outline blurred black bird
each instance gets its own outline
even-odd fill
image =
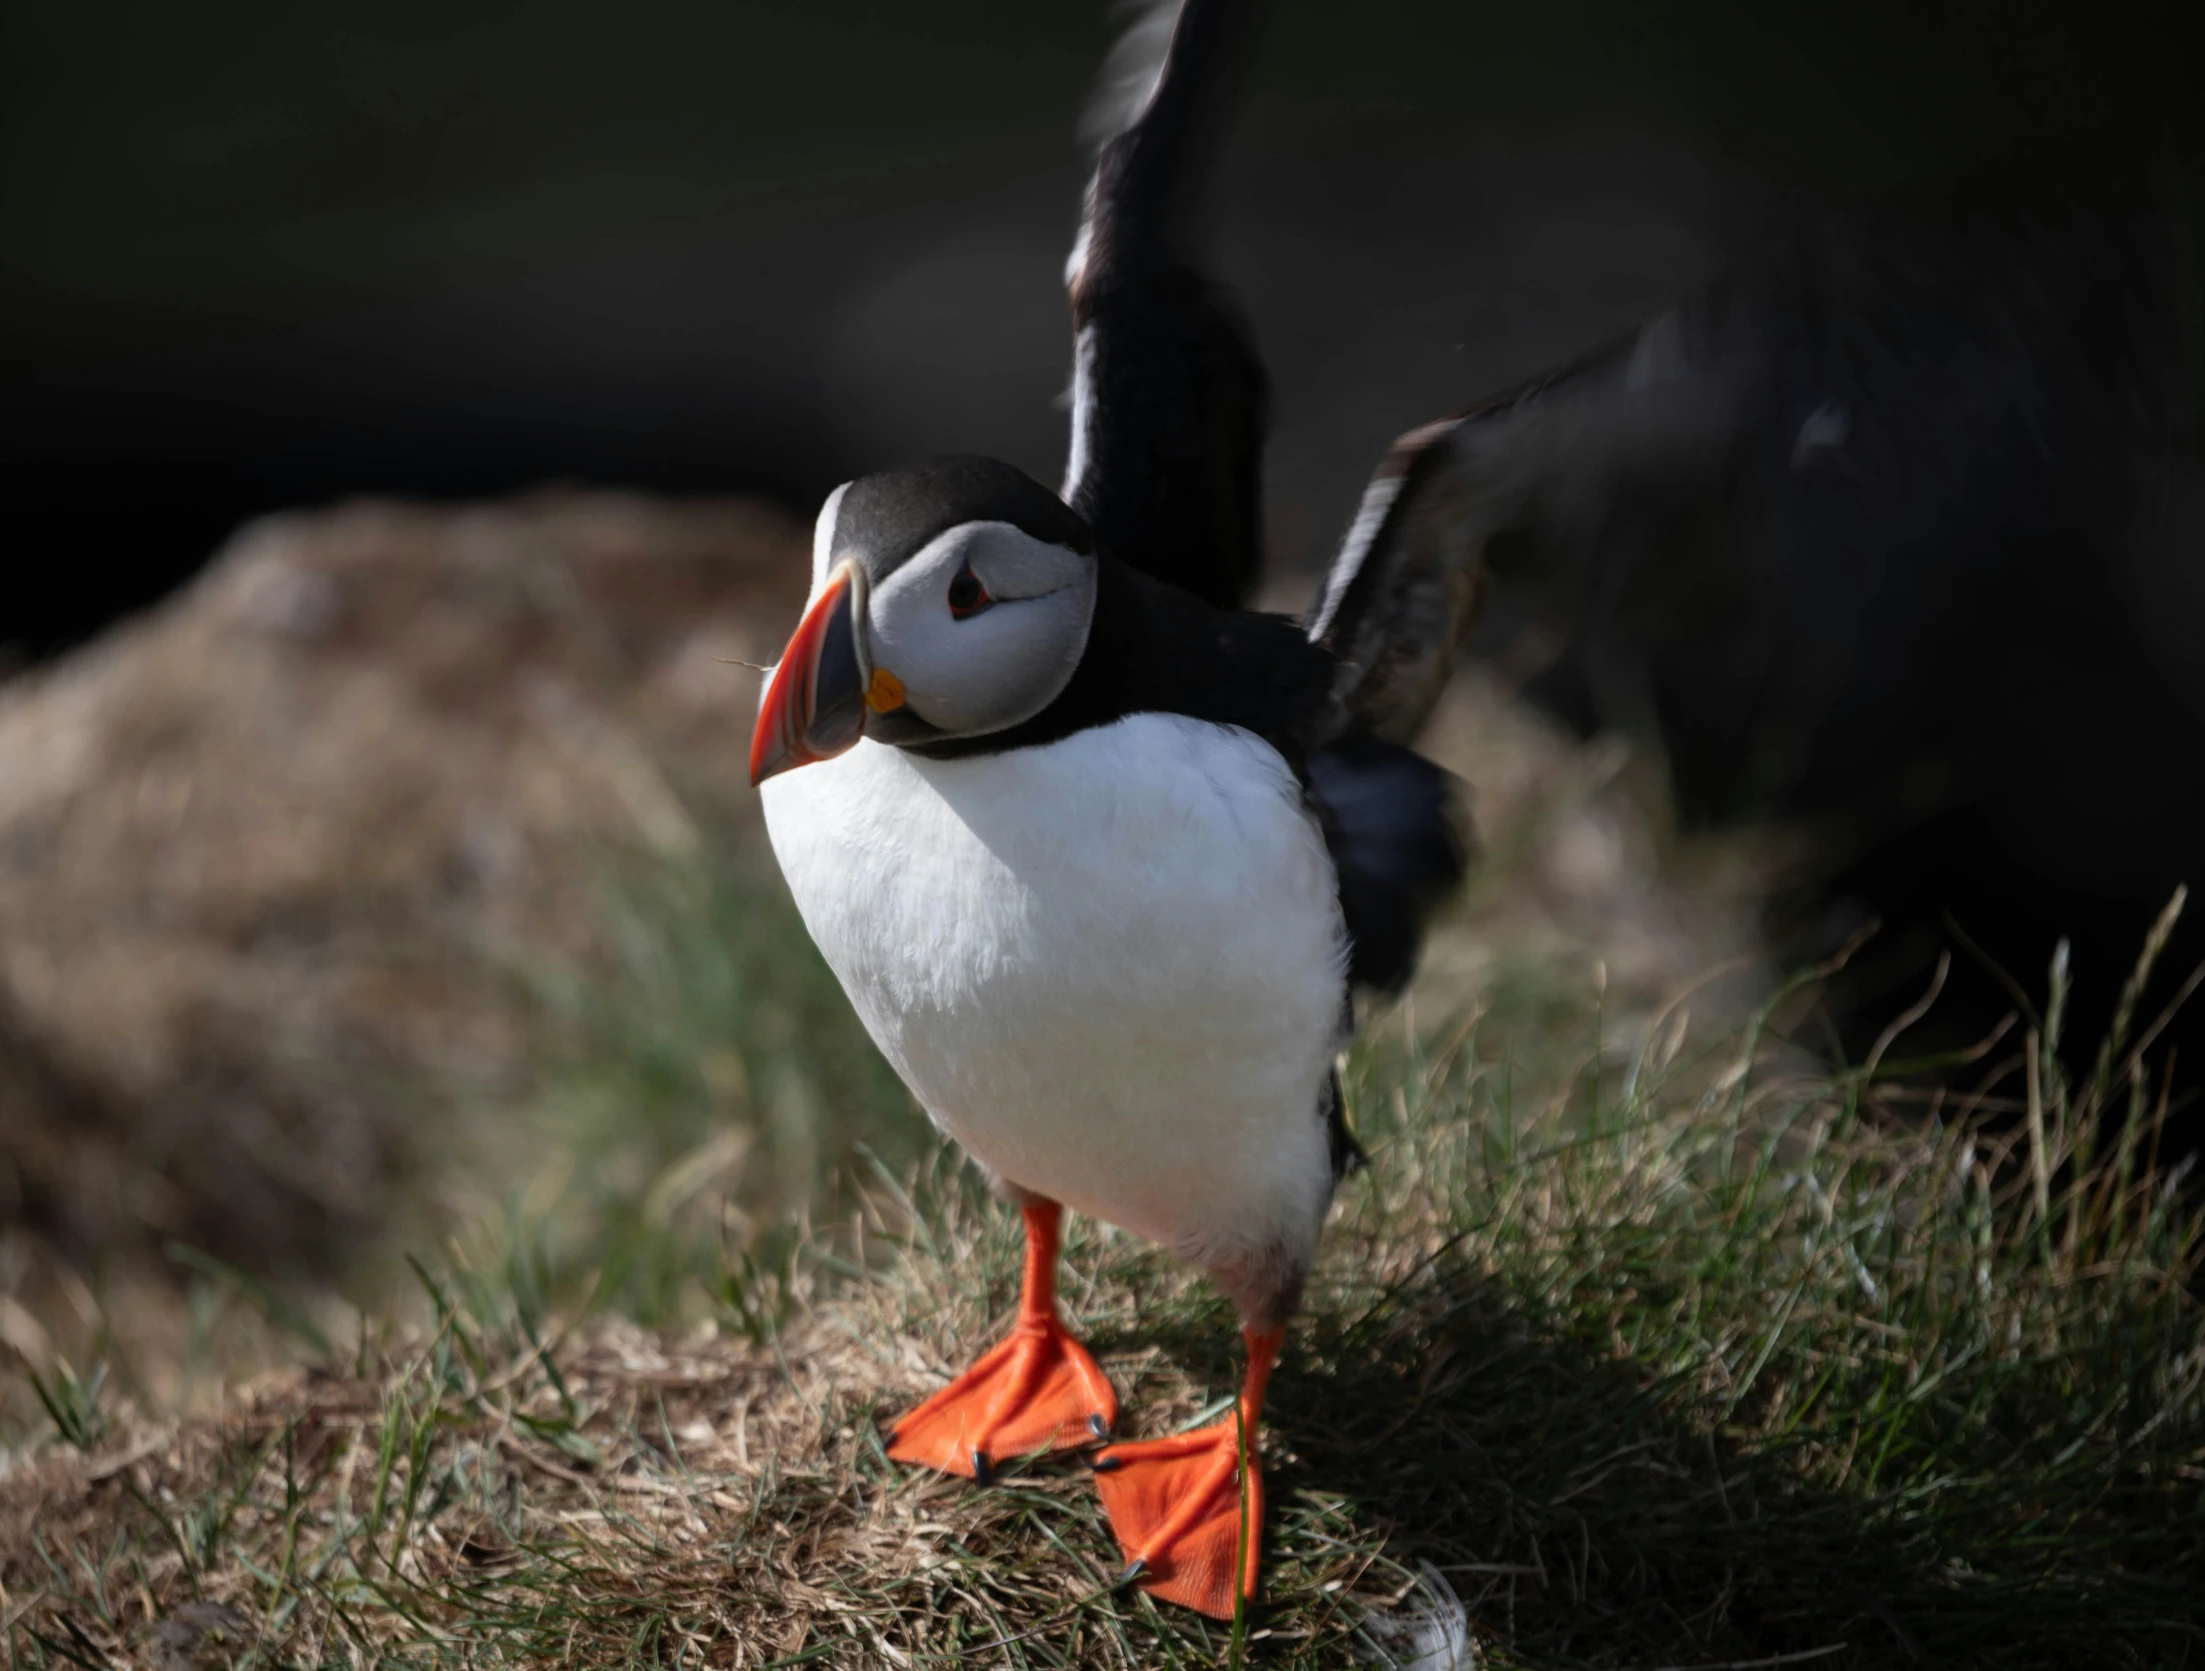
[[[1940,951],[1953,953],[1955,976],[1909,1050],[1958,1050],[2045,986],[2057,941],[2073,942],[2066,1040],[2088,1061],[2153,920],[2180,884],[2205,881],[2205,490],[2197,454],[2199,294],[2178,169],[2110,140],[2052,166],[2014,167],[1827,220],[1605,350],[1470,409],[1446,440],[1494,585],[1476,653],[1538,666],[1529,693],[1578,728],[1627,734],[1663,761],[1688,826],[1770,815],[1806,826],[1819,857],[1771,911],[1776,945],[1795,961],[1825,955],[1874,918],[1884,925],[1830,988],[1842,1035],[1856,1049],[1927,986]],[[2205,1010],[2166,1035],[2205,1061]]]

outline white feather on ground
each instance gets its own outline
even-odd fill
[[[1401,1608],[1390,1613],[1372,1613],[1364,1619],[1363,1630],[1373,1643],[1367,1661],[1394,1671],[1475,1671],[1479,1661],[1463,1604],[1444,1575],[1428,1562],[1422,1562],[1415,1592]]]

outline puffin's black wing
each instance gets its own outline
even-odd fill
[[[1397,989],[1413,971],[1428,920],[1466,871],[1471,846],[1451,778],[1407,745],[1420,732],[1443,692],[1488,591],[1489,548],[1533,518],[1601,520],[1617,498],[1648,486],[1667,494],[1720,473],[1741,405],[1728,352],[1678,354],[1677,326],[1642,336],[1458,415],[1401,436],[1375,473],[1306,626],[1311,640],[1331,654],[1334,687],[1322,745],[1311,753],[1305,774],[1337,871],[1352,942],[1351,973],[1360,984]]]
[[[1483,526],[1467,478],[1463,418],[1428,425],[1397,440],[1369,484],[1310,621],[1310,636],[1333,653],[1337,664],[1335,692],[1341,722],[1399,743],[1414,737],[1442,692],[1485,589]]]
[[[1398,439],[1370,484],[1307,627],[1309,639],[1329,653],[1332,687],[1318,746],[1310,752],[1303,774],[1336,870],[1351,945],[1350,975],[1360,985],[1397,991],[1415,970],[1428,921],[1464,876],[1472,848],[1452,778],[1409,746],[1443,691],[1485,591],[1484,543],[1493,528],[1475,465],[1474,432],[1467,416],[1430,425]]]
[[[1703,310],[1681,310],[1621,344],[1398,439],[1374,474],[1309,620],[1310,636],[1336,657],[1340,723],[1404,743],[1420,731],[1441,694],[1489,591],[1491,547],[1532,527],[1569,526],[1594,542],[1623,536],[1630,523],[1618,511],[1659,500],[1662,514],[1704,493],[1724,472],[1745,411],[1749,354],[1737,331],[1721,331]]]
[[[1240,605],[1252,590],[1261,562],[1260,455],[1268,414],[1268,382],[1244,320],[1193,259],[1196,202],[1255,19],[1256,0],[1188,0],[1151,8],[1107,68],[1101,143],[1067,280],[1075,338],[1071,446],[1062,493],[1121,562],[1223,608]]]

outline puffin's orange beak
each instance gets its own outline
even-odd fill
[[[864,643],[863,615],[866,591],[864,571],[852,560],[844,560],[807,611],[787,645],[763,698],[752,742],[749,778],[754,786],[779,773],[834,757],[854,747],[863,735],[868,712],[887,712],[903,705],[902,687],[891,672],[871,667]]]

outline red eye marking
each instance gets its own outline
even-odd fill
[[[983,611],[992,605],[995,601],[968,565],[960,570],[951,583],[948,592],[948,602],[952,617],[962,620]]]

